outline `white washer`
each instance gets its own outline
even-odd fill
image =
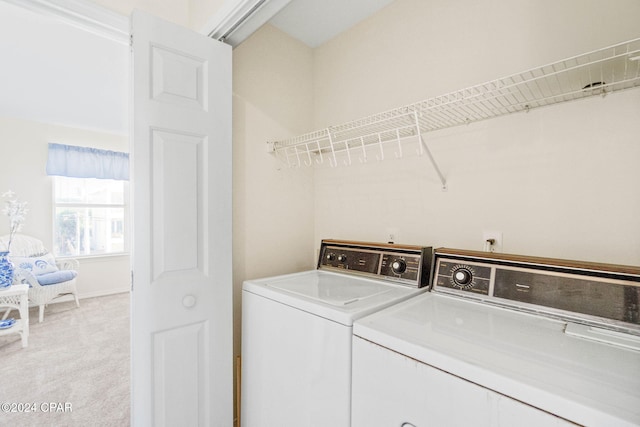
[[[511,426],[639,426],[640,420],[640,268],[438,249],[435,253],[432,291],[359,320],[354,324],[352,425],[356,427],[397,426]]]
[[[431,258],[431,247],[424,247],[323,240],[317,269],[304,272],[244,282],[242,295],[242,348],[241,423],[243,427],[304,426],[350,426],[351,365],[352,325],[359,318],[422,293],[427,283]]]

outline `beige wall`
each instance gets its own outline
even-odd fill
[[[441,191],[439,180],[426,157],[409,156],[406,148],[404,158],[334,169],[318,169],[315,177],[316,241],[327,236],[377,241],[385,241],[390,230],[400,242],[481,250],[483,230],[503,232],[503,252],[636,265],[640,265],[640,195],[638,191],[640,148],[640,88],[622,93],[544,108],[428,135],[426,139],[447,179],[448,191]]]
[[[191,0],[91,0],[92,2],[125,16],[129,16],[134,9],[138,9],[152,14],[158,17],[185,27],[189,27],[190,18],[189,11],[189,4]]]
[[[189,0],[189,28],[199,32],[207,23],[211,17],[217,13],[222,7],[235,2],[231,0]]]
[[[328,237],[384,241],[392,231],[398,242],[482,249],[482,231],[503,231],[505,252],[640,265],[640,168],[636,167],[640,154],[640,90],[636,90],[554,106],[426,135],[427,140],[448,182],[448,192],[441,192],[437,176],[425,156],[343,167],[317,169],[314,177],[315,241]],[[336,124],[424,99],[639,36],[636,16],[640,16],[640,1],[495,1],[398,0],[387,8],[314,51],[314,129]]]
[[[45,169],[49,142],[85,146],[122,151],[128,151],[128,139],[123,136],[47,124],[25,120],[9,118],[0,118],[0,139],[4,151],[2,166],[0,170],[0,193],[12,189],[21,201],[27,201],[29,210],[22,232],[42,240],[47,248],[51,248],[53,240],[52,177],[47,176]],[[81,258],[78,280],[78,290],[80,298],[85,298],[119,292],[127,292],[130,288],[130,268],[128,255],[96,258]],[[5,216],[0,216],[0,235],[8,234],[8,222]]]
[[[502,0],[484,1],[396,0],[392,5],[315,50],[302,45],[268,24],[234,50],[233,142],[234,146],[234,279],[235,352],[239,352],[241,281],[313,268],[319,239],[332,238],[385,241],[392,232],[398,242],[482,250],[483,231],[502,231],[504,252],[640,265],[640,168],[636,167],[640,154],[640,89],[553,106],[425,135],[447,179],[449,191],[443,192],[428,159],[407,148],[403,159],[347,166],[291,169],[266,152],[266,141],[285,138],[425,99],[639,36],[635,17],[640,15],[639,1],[578,0],[529,2]]]
[[[312,50],[270,26],[265,26],[233,51],[233,244],[234,358],[240,354],[241,336],[241,293],[243,280],[313,269],[314,251],[313,170],[292,170],[285,167],[267,151],[266,140],[284,135],[293,135],[307,131],[311,125],[312,109]]]
[[[200,31],[214,14],[219,11],[222,7],[235,2],[235,0],[91,0],[92,2],[125,16],[129,16],[134,9],[142,10],[163,19],[191,29],[195,31]]]
[[[321,128],[461,89],[640,36],[637,17],[640,13],[640,2],[636,0],[538,0],[534,1],[524,0],[396,0],[391,5],[315,50],[314,126]]]
[[[267,152],[267,139],[306,132],[311,126],[312,79],[312,50],[270,26],[266,26],[234,50],[233,57],[233,163],[233,189],[234,303],[236,355],[239,349],[240,325],[240,297],[243,280],[305,270],[314,267],[314,250],[313,171],[309,169],[290,170]]]
[[[640,91],[636,90],[554,106],[425,135],[448,181],[448,191],[443,192],[428,159],[405,152],[405,158],[336,168],[290,169],[264,153],[264,142],[348,121],[640,36],[635,18],[640,15],[640,3],[634,1],[577,0],[528,2],[494,1],[397,0],[387,8],[313,51],[306,48],[268,25],[234,51],[234,131],[236,286],[246,278],[299,270],[304,264],[282,262],[280,253],[298,254],[299,243],[315,249],[322,237],[385,241],[392,232],[398,242],[481,249],[483,231],[502,231],[505,252],[640,265],[640,217],[639,168]],[[269,249],[280,214],[298,206],[312,209],[311,216],[286,216],[287,227],[302,232],[294,241],[281,240],[278,252]],[[253,206],[271,206],[273,218]],[[286,185],[274,185],[270,179],[280,179]],[[313,236],[304,232],[311,223]]]

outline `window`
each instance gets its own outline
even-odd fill
[[[119,180],[86,178],[75,178],[60,176],[54,176],[54,252],[56,256],[85,256],[124,253],[128,252],[128,182]]]

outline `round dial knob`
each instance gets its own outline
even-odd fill
[[[326,255],[326,259],[329,261],[331,261],[335,260],[336,256],[335,253],[329,253]]]
[[[460,268],[455,270],[453,274],[453,280],[455,284],[460,286],[465,287],[471,284],[473,277],[472,272],[466,268]]]
[[[347,256],[344,254],[342,254],[338,256],[338,261],[341,262],[345,262],[347,260]]]
[[[393,262],[391,266],[392,270],[395,274],[401,274],[405,272],[407,266],[405,260],[401,259],[398,259]]]

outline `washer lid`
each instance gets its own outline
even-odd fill
[[[376,280],[364,277],[318,270],[313,270],[261,279],[248,280],[243,283],[243,291],[248,292],[333,321],[351,327],[354,320],[424,292],[427,288],[415,288],[381,280]]]
[[[373,281],[366,281],[358,278],[335,275],[331,275],[310,274],[308,275],[300,276],[293,280],[285,278],[266,283],[267,286],[293,293],[325,303],[336,306],[344,306],[371,297],[388,293],[393,289],[387,284],[380,283]]]

